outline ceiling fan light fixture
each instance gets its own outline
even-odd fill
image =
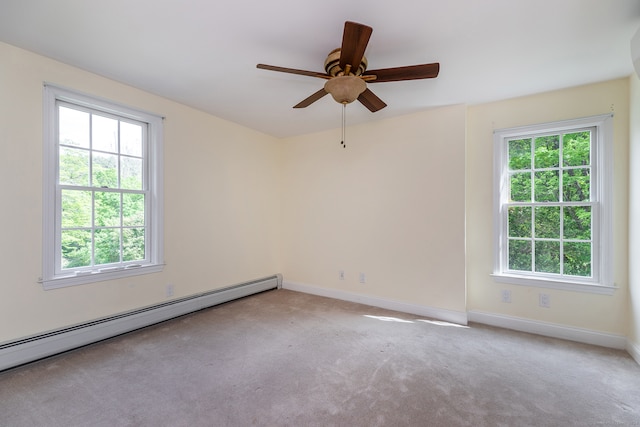
[[[356,100],[362,92],[363,93],[366,89],[366,83],[361,78],[354,76],[338,76],[327,81],[324,86],[325,91],[332,95],[335,101],[342,104],[347,104]]]

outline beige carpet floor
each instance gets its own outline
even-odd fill
[[[625,352],[472,324],[468,327],[455,327],[411,315],[284,290],[274,290],[214,307],[47,359],[0,373],[0,426],[462,426],[617,426],[640,425],[640,366]]]

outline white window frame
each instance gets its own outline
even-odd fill
[[[50,84],[45,83],[43,94],[43,128],[44,132],[43,163],[43,268],[41,282],[45,290],[115,279],[162,271],[164,264],[163,251],[164,247],[163,178],[163,117],[106,100]],[[58,181],[58,159],[59,147],[57,102],[67,103],[81,108],[147,123],[147,141],[144,161],[147,179],[144,188],[147,201],[145,209],[145,242],[146,260],[120,264],[106,268],[81,269],[68,271],[60,270],[60,234],[61,230],[59,186]]]
[[[504,129],[494,131],[494,263],[492,276],[498,282],[529,286],[612,295],[616,288],[613,281],[613,114],[600,115],[571,120]],[[507,238],[508,214],[506,205],[509,197],[508,162],[508,140],[520,137],[527,137],[537,134],[563,132],[587,128],[596,128],[591,142],[591,189],[592,215],[592,277],[587,278],[532,272],[516,272],[508,269]]]

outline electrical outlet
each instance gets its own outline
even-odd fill
[[[174,285],[172,284],[167,284],[165,290],[166,297],[172,297],[174,294]]]
[[[345,280],[345,274],[344,270],[339,270],[339,280]]]
[[[501,292],[501,299],[503,303],[511,303],[511,291],[509,290],[503,289]]]
[[[366,277],[365,273],[361,272],[360,271],[359,278],[359,282],[363,284],[366,283]]]
[[[540,293],[539,296],[539,306],[545,308],[550,308],[550,295],[548,294]]]

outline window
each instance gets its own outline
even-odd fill
[[[162,269],[162,117],[129,108],[46,84],[44,92],[44,147],[43,286],[48,289],[159,271]]]
[[[606,115],[563,122],[500,130],[494,133],[494,213],[495,223],[494,276],[496,280],[517,284],[610,294],[613,290],[611,258],[612,242],[612,115]]]

